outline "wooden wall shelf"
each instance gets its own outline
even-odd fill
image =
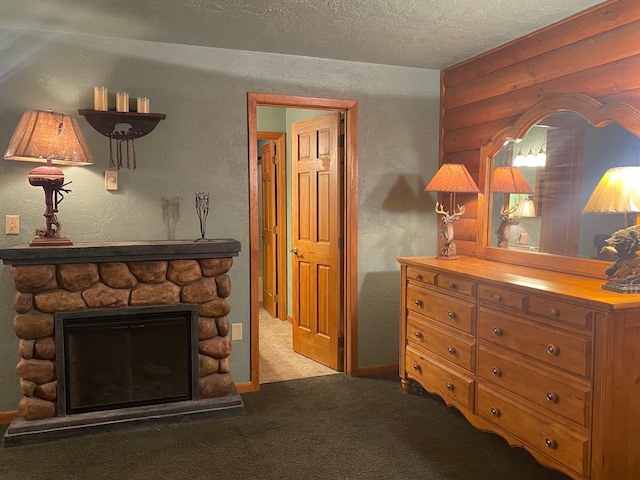
[[[142,137],[151,132],[157,125],[159,121],[166,118],[166,114],[150,113],[124,112],[117,112],[113,110],[105,111],[99,111],[91,109],[78,109],[78,113],[86,118],[89,124],[97,131],[103,135],[118,140],[129,140]],[[116,130],[117,124],[129,124],[130,128],[126,130]]]

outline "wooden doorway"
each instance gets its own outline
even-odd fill
[[[342,221],[344,226],[343,245],[343,253],[344,291],[340,307],[344,320],[344,373],[354,376],[357,372],[357,294],[358,290],[357,247],[357,194],[358,190],[357,159],[358,102],[351,100],[329,99],[310,97],[300,97],[268,94],[248,93],[249,162],[250,240],[249,244],[251,297],[251,391],[259,389],[259,270],[259,248],[260,232],[258,226],[258,195],[257,106],[344,111],[345,119],[344,145],[345,157],[343,187],[345,194],[342,209]]]

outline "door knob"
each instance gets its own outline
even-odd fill
[[[297,255],[298,253],[298,251],[297,246],[293,248],[289,251],[292,253]]]

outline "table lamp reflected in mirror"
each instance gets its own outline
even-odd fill
[[[517,167],[509,166],[501,166],[494,169],[492,177],[492,191],[495,193],[503,193],[503,201],[499,215],[501,222],[498,228],[495,232],[497,237],[499,248],[508,248],[511,231],[511,226],[519,224],[519,220],[521,216],[534,216],[535,214],[531,215],[530,209],[533,205],[532,198],[528,207],[529,211],[524,215],[523,214],[524,201],[510,206],[510,194],[522,194],[533,195],[533,191],[523,174]]]

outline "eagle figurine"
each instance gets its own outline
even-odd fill
[[[634,225],[630,227],[616,231],[604,242],[606,244],[601,248],[601,253],[606,253],[613,254],[616,259],[614,263],[604,271],[608,278],[627,279],[631,276],[635,279],[640,275],[640,259],[637,252],[640,251],[640,225]]]

